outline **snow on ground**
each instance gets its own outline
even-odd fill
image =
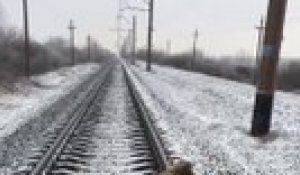
[[[179,146],[178,154],[188,159],[193,163],[196,174],[280,174],[284,175],[289,174],[300,174],[300,168],[300,96],[296,94],[280,92],[276,93],[271,135],[263,138],[252,138],[248,134],[251,125],[252,113],[254,104],[255,88],[249,85],[197,73],[193,73],[174,69],[169,67],[157,66],[153,66],[153,71],[150,73],[145,72],[145,63],[139,62],[137,66],[132,66],[133,72],[137,77],[141,84],[145,86],[149,95],[165,110],[165,115],[160,115],[159,119],[167,129],[167,135],[174,145]]]
[[[0,92],[0,140],[14,132],[18,128],[25,123],[48,107],[57,100],[67,94],[85,80],[92,74],[96,73],[100,69],[100,65],[96,64],[85,64],[72,67],[67,67],[51,72],[41,75],[33,76],[28,80],[22,80],[18,82],[14,85],[18,91],[12,93],[8,93]]]

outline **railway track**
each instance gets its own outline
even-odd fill
[[[54,128],[50,134],[48,134],[49,141],[29,159],[27,167],[15,174],[30,174],[34,175],[49,174],[90,174],[153,174],[165,170],[170,164],[170,152],[166,149],[158,131],[147,110],[143,101],[137,92],[134,84],[131,80],[127,72],[120,66],[115,66],[112,68],[107,68],[106,72],[99,76],[99,82],[90,91],[84,101],[81,102],[72,114],[71,120]]]

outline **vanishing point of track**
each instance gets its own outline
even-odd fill
[[[130,78],[124,66],[119,65],[117,66],[108,66],[101,71],[97,77],[97,81],[89,91],[83,101],[82,100],[71,114],[70,119],[62,126],[56,129],[45,146],[41,149],[37,155],[33,156],[26,170],[16,174],[30,174],[34,175],[47,174],[65,174],[84,173],[107,174],[153,174],[167,168],[170,156],[150,115],[145,106],[145,103],[137,91],[134,83]]]

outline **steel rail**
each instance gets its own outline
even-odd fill
[[[101,76],[99,82],[90,91],[85,99],[80,103],[78,105],[76,109],[71,115],[73,116],[69,123],[66,126],[61,132],[47,152],[46,152],[42,158],[30,173],[32,175],[37,175],[46,174],[50,169],[52,165],[62,152],[67,143],[74,131],[77,127],[82,119],[88,111],[90,107],[96,98],[103,84],[108,76],[112,70],[112,66],[107,66],[109,67],[104,68],[104,71],[101,71],[100,76]]]
[[[133,100],[137,108],[139,115],[146,130],[146,136],[150,144],[152,152],[154,155],[155,162],[157,166],[159,172],[166,170],[172,163],[171,159],[168,155],[167,150],[155,124],[149,111],[145,104],[145,102],[138,91],[137,92],[136,86],[133,81],[129,71],[130,71],[126,64],[126,63],[123,62],[123,67],[125,75],[125,78],[130,92],[133,98]]]

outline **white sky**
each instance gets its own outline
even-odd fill
[[[198,28],[200,32],[199,43],[199,48],[203,49],[208,55],[230,55],[235,54],[243,50],[250,54],[254,55],[256,44],[257,32],[254,26],[259,23],[259,19],[261,15],[266,13],[268,0],[162,0],[155,0],[155,47],[165,49],[166,42],[169,38],[172,42],[172,52],[180,52],[191,48],[193,31]],[[117,0],[28,0],[30,8],[31,35],[38,40],[43,41],[52,36],[57,36],[68,38],[69,34],[67,28],[68,23],[70,18],[73,18],[77,27],[77,43],[83,45],[85,42],[86,35],[89,33],[105,47],[114,50],[116,49],[116,33],[109,30],[116,27]],[[300,56],[300,50],[297,42],[300,41],[300,0],[289,0],[289,5],[285,30],[285,38],[282,52],[284,56]],[[7,23],[12,26],[22,29],[22,0],[0,0],[3,7]],[[147,16],[146,12],[138,12],[138,43],[139,47],[144,46],[146,42]],[[138,1],[140,6],[146,7],[143,0],[127,0],[131,5]],[[127,12],[125,14],[130,20],[133,13]],[[124,22],[124,28],[132,27]]]

